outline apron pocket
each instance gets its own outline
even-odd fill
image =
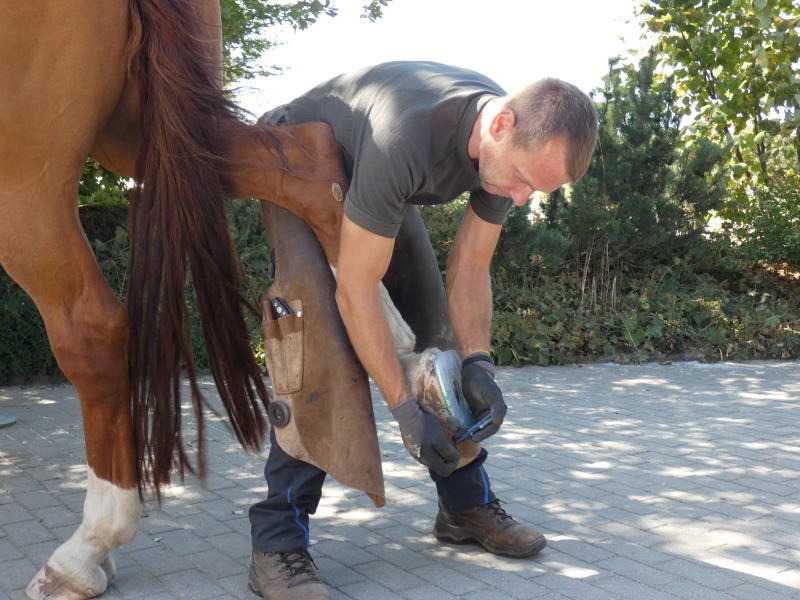
[[[266,364],[275,394],[285,395],[297,392],[302,389],[303,376],[303,314],[301,299],[287,301],[293,312],[289,315],[275,318],[269,299],[265,298],[263,302],[263,329],[265,344],[265,352]]]

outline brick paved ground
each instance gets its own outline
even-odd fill
[[[409,460],[381,401],[376,405],[387,480],[388,505],[377,510],[364,495],[329,481],[319,513],[312,521],[313,556],[337,600],[639,599],[766,600],[800,596],[800,362],[754,362],[707,365],[691,363],[636,366],[596,365],[578,367],[502,369],[499,378],[511,407],[505,427],[488,445],[491,455],[487,466],[497,492],[513,515],[539,525],[551,539],[548,548],[535,560],[511,560],[488,555],[474,548],[438,545],[430,534],[435,511],[435,494],[424,470]],[[119,576],[105,598],[193,599],[256,598],[245,589],[249,549],[247,507],[264,493],[262,456],[248,457],[238,450],[221,425],[213,423],[209,429],[212,473],[204,490],[195,482],[171,488],[161,509],[149,504],[134,544],[115,552]],[[86,481],[78,403],[70,386],[35,386],[23,388],[0,388],[0,414],[16,415],[18,424],[0,431],[0,598],[22,598],[24,586],[57,545],[69,536],[79,521]]]

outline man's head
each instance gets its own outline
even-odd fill
[[[593,103],[589,97],[571,84],[552,78],[535,82],[514,95],[496,99],[486,116],[480,137],[478,156],[480,177],[484,187],[489,192],[511,197],[516,205],[523,205],[534,191],[551,192],[565,184],[578,180],[588,168],[597,139],[597,114]]]

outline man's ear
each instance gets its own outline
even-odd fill
[[[511,133],[516,122],[516,115],[510,108],[504,108],[495,115],[490,126],[490,133],[497,139]]]

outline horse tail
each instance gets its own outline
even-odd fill
[[[224,190],[231,189],[226,173],[224,133],[242,122],[217,80],[219,70],[208,50],[209,34],[204,30],[194,0],[131,0],[130,71],[140,84],[142,96],[142,145],[137,163],[136,185],[130,216],[130,258],[127,287],[130,333],[129,352],[132,411],[140,491],[150,487],[158,495],[161,486],[168,483],[174,466],[182,479],[186,471],[205,475],[203,408],[210,408],[201,393],[193,357],[185,294],[187,274],[193,284],[213,377],[237,439],[248,450],[260,450],[266,427],[260,404],[267,405],[268,395],[249,344],[243,309],[249,306],[240,291],[241,265],[230,235],[224,208]],[[188,459],[181,431],[181,366],[188,375],[198,439],[196,466]]]

